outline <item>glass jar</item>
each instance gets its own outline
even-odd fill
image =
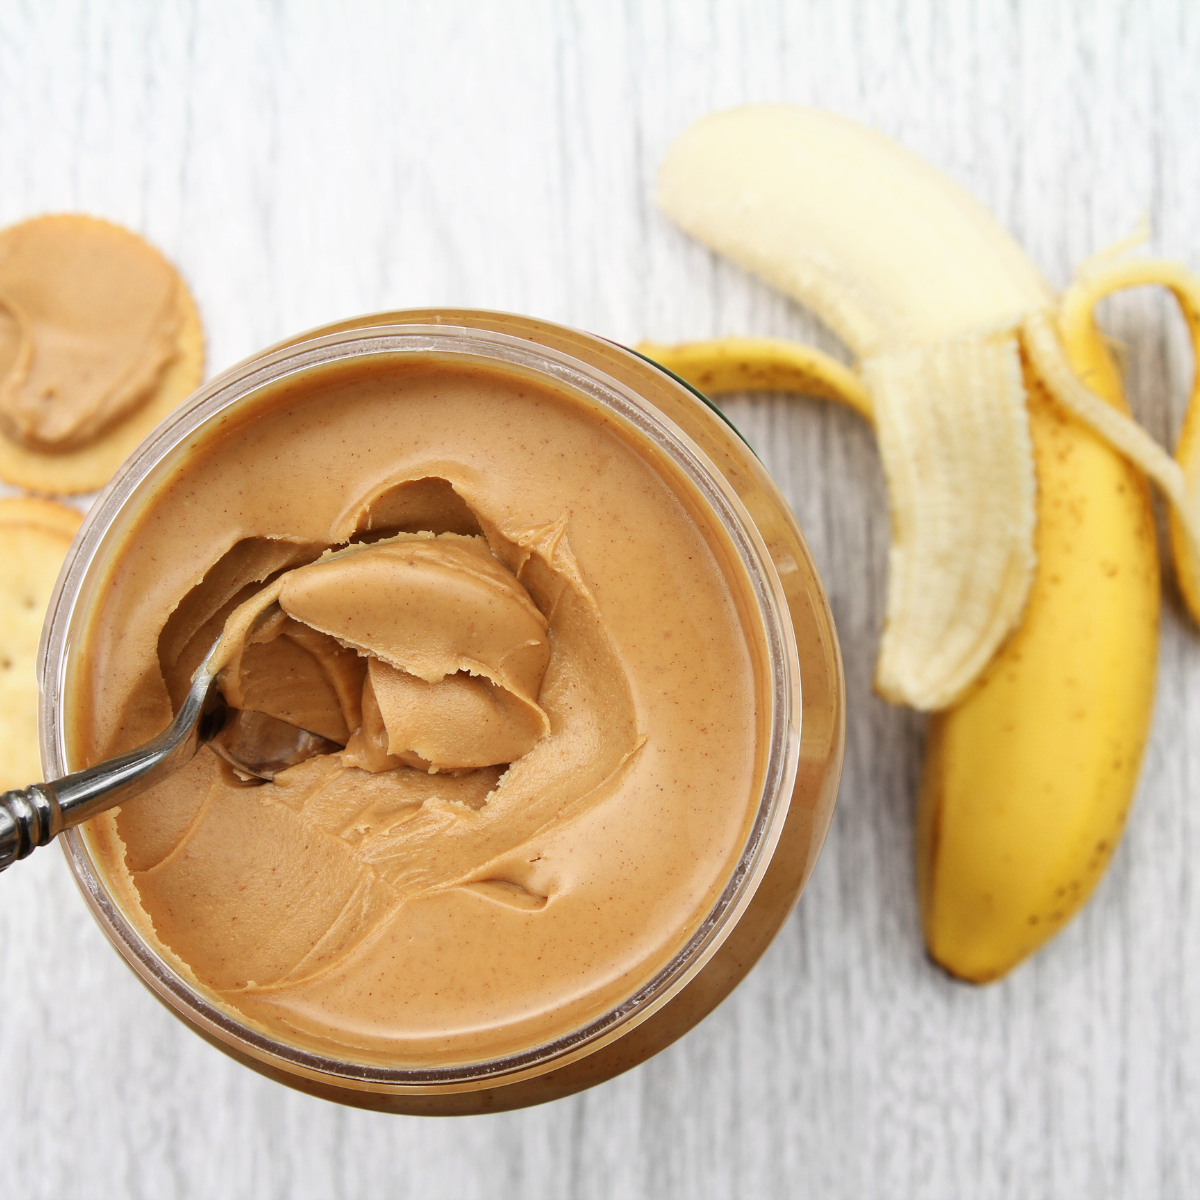
[[[167,1006],[215,1046],[268,1077],[324,1098],[372,1109],[429,1115],[500,1111],[566,1096],[635,1066],[682,1035],[716,1006],[756,962],[786,917],[811,873],[831,818],[840,773],[844,738],[844,683],[836,635],[820,582],[795,518],[765,469],[729,423],[704,398],[658,366],[618,345],[532,318],[463,310],[417,310],[374,315],[325,327],[254,357],[213,380],[152,434],[118,472],[88,515],[52,599],[39,657],[41,750],[48,779],[72,770],[67,713],[70,691],[98,590],[127,529],[197,440],[235,406],[250,405],[262,391],[331,364],[417,353],[515,366],[581,395],[636,438],[646,439],[687,481],[725,531],[751,583],[767,653],[771,711],[761,794],[739,858],[715,904],[681,948],[653,978],[601,1017],[555,1041],[484,1062],[418,1069],[327,1057],[263,1032],[196,986],[145,937],[102,872],[88,826],[65,834],[64,848],[73,873],[97,921],[133,970]]]

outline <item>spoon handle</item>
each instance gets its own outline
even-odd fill
[[[46,844],[64,828],[62,812],[53,791],[45,786],[36,784],[24,789],[7,791],[0,795],[0,872],[13,862],[28,855],[38,846]]]
[[[199,670],[183,705],[170,726],[152,740],[130,752],[55,780],[0,793],[0,871],[54,839],[58,834],[136,796],[184,766],[225,721],[225,711],[211,676]]]
[[[0,871],[46,844],[63,831],[129,799],[178,769],[195,754],[200,744],[192,725],[190,739],[173,724],[165,733],[133,752],[53,781],[0,793]]]

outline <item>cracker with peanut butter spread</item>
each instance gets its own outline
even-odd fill
[[[0,479],[41,493],[76,494],[100,488],[151,429],[199,385],[203,374],[204,340],[197,309],[182,279],[162,255],[138,236],[112,223],[79,214],[37,217],[0,231]]]
[[[41,779],[37,729],[38,697],[36,658],[43,619],[68,547],[82,520],[80,512],[49,500],[23,498],[0,500],[0,656],[0,790],[24,786]]]

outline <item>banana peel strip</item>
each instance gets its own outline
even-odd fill
[[[1189,501],[1187,482],[1182,468],[1136,421],[1118,411],[1080,382],[1073,372],[1060,342],[1051,315],[1031,312],[1022,323],[1023,341],[1037,372],[1056,399],[1066,408],[1142,469],[1160,488],[1171,502],[1193,541],[1200,532],[1200,525]]]
[[[1181,591],[1193,619],[1200,624],[1200,376],[1194,368],[1192,393],[1173,459],[1141,426],[1094,394],[1076,375],[1068,362],[1051,315],[1035,311],[1022,322],[1022,340],[1035,367],[1058,401],[1138,466],[1156,483],[1170,503],[1170,534],[1173,558]],[[1195,364],[1200,364],[1200,279],[1173,262],[1149,259],[1122,260],[1112,251],[1083,264],[1061,301],[1060,319],[1082,313],[1090,320],[1097,303],[1106,296],[1128,287],[1156,285],[1169,289],[1178,304],[1189,331]]]
[[[868,421],[874,416],[871,397],[863,381],[854,370],[816,348],[778,338],[733,336],[713,340],[668,346],[643,341],[636,348],[637,352],[657,362],[707,395],[748,390],[787,391],[838,401],[852,407]]]

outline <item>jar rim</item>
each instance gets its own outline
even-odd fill
[[[306,1077],[369,1090],[406,1091],[455,1090],[513,1082],[570,1062],[617,1038],[663,1006],[699,972],[743,914],[765,872],[786,817],[799,762],[801,691],[799,658],[784,591],[766,545],[735,491],[698,444],[654,405],[592,363],[539,342],[471,324],[409,324],[397,322],[359,326],[296,340],[235,366],[200,389],[142,443],[100,495],[76,537],[51,600],[38,655],[40,699],[39,728],[43,764],[50,779],[67,773],[66,708],[71,671],[84,644],[85,623],[107,563],[145,500],[222,414],[287,378],[356,359],[438,354],[531,370],[585,396],[652,443],[683,474],[722,526],[750,583],[766,649],[770,714],[766,760],[757,806],[739,858],[710,911],[667,963],[625,1000],[574,1031],[517,1054],[443,1067],[386,1066],[320,1054],[264,1033],[206,995],[168,962],[123,910],[94,861],[84,833],[74,828],[62,839],[70,867],[96,919],[132,968],[184,1019],[260,1062]],[[456,309],[453,320],[469,319],[470,314]]]

